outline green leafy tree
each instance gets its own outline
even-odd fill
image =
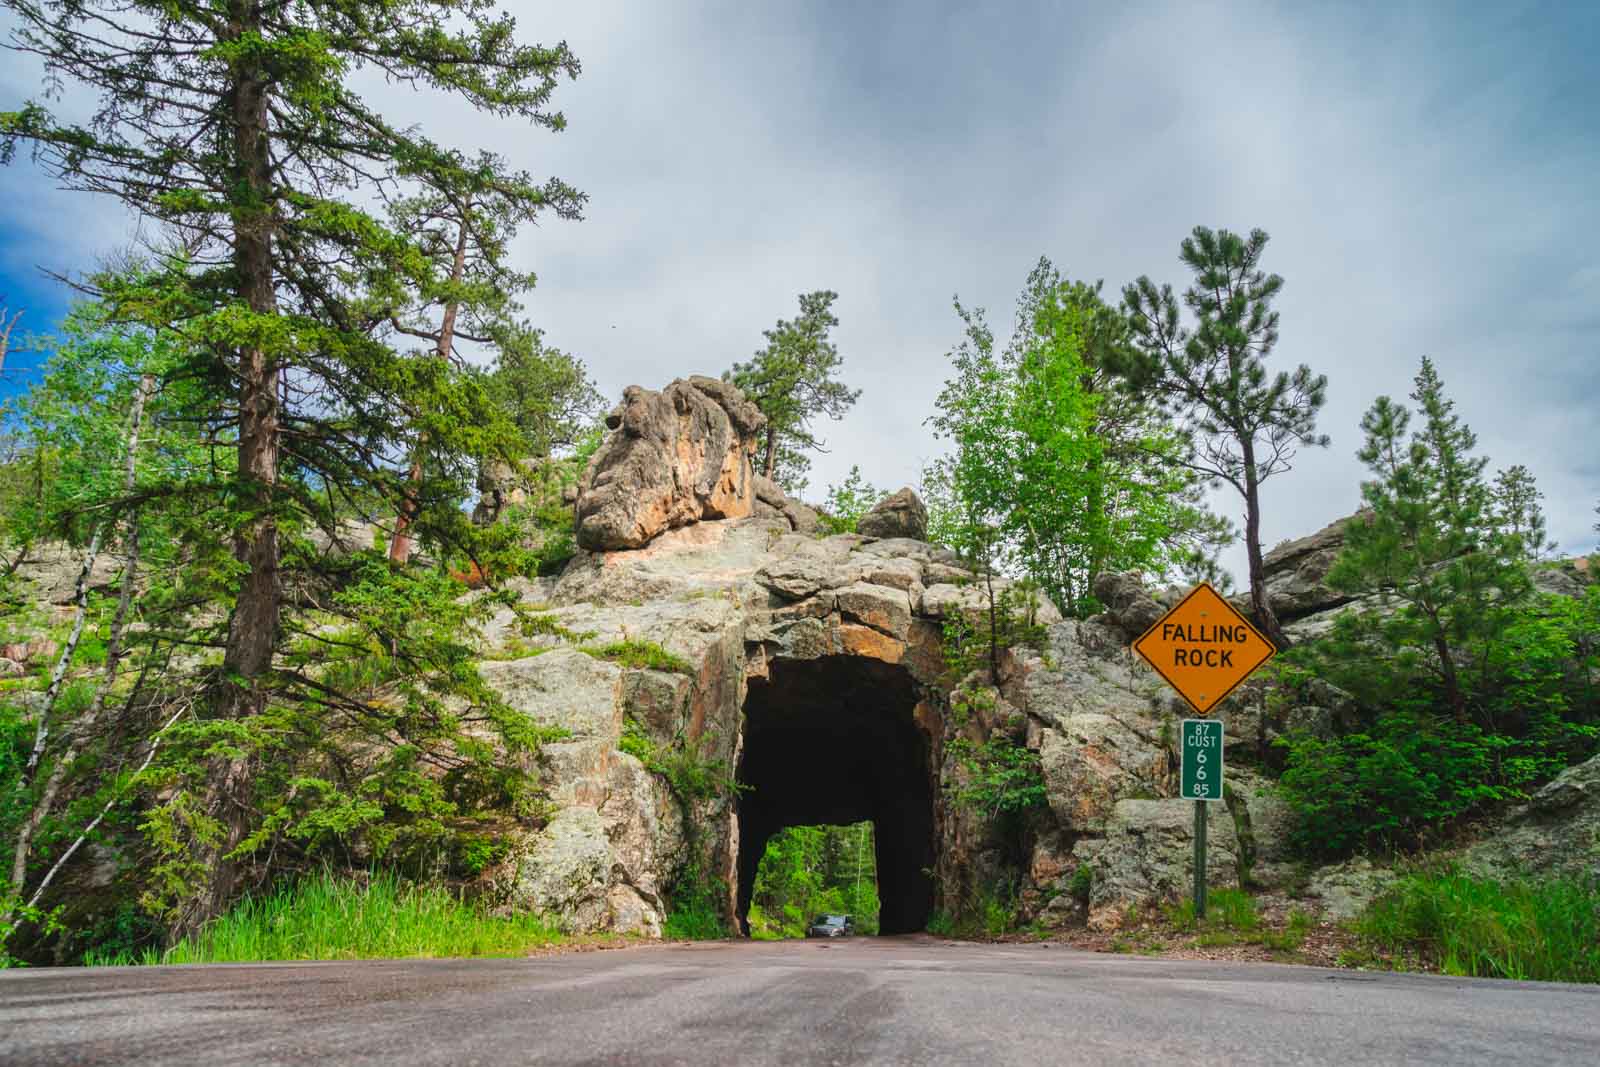
[[[767,343],[748,363],[737,363],[722,377],[738,386],[768,418],[761,447],[760,472],[794,494],[804,489],[811,459],[805,453],[822,449],[823,442],[811,431],[811,422],[818,417],[840,420],[861,394],[836,379],[843,362],[828,332],[839,323],[831,310],[838,293],[822,290],[800,295],[800,314],[793,320],[782,320],[764,333]]]
[[[954,449],[933,465],[924,480],[946,484],[932,492],[935,531],[955,547],[990,552],[1001,569],[1024,574],[1036,581],[1064,612],[1086,614],[1096,609],[1091,590],[1095,576],[1106,570],[1140,570],[1160,574],[1204,565],[1228,534],[1226,525],[1205,511],[1199,499],[1204,484],[1175,462],[1182,441],[1151,403],[1113,388],[1106,364],[1128,340],[1127,320],[1100,299],[1097,286],[1063,281],[1047,259],[1039,261],[1019,299],[1012,340],[1000,353],[981,312],[955,304],[967,335],[950,356],[953,371],[928,422]],[[939,514],[945,496],[959,502],[954,523]]]
[[[524,455],[544,459],[578,447],[585,434],[594,430],[604,402],[583,362],[573,355],[544,344],[541,331],[524,326],[500,337],[487,383],[491,397],[509,417],[519,433]]]
[[[851,470],[842,483],[829,485],[820,516],[824,527],[831,533],[852,533],[856,531],[859,520],[886,494],[865,479],[858,465],[852,465]]]
[[[1158,287],[1146,276],[1124,289],[1124,306],[1130,318],[1134,344],[1115,363],[1129,385],[1179,419],[1190,444],[1179,462],[1202,477],[1232,486],[1245,502],[1244,540],[1247,553],[1251,606],[1255,620],[1280,649],[1290,644],[1266,597],[1263,578],[1260,486],[1268,478],[1289,469],[1299,447],[1326,447],[1328,438],[1315,432],[1315,417],[1325,402],[1326,379],[1304,366],[1270,376],[1265,363],[1278,343],[1279,314],[1270,306],[1284,284],[1281,276],[1266,274],[1259,265],[1269,235],[1258,228],[1246,238],[1228,231],[1197,227],[1182,243],[1180,257],[1195,277],[1181,298],[1196,319],[1193,327],[1181,326],[1179,300],[1170,286]]]
[[[68,317],[40,383],[21,399],[19,409],[27,450],[55,455],[51,477],[32,500],[14,501],[6,525],[29,540],[62,542],[81,553],[72,618],[45,686],[31,712],[32,742],[22,773],[13,784],[22,811],[9,852],[11,905],[0,910],[0,947],[17,928],[16,918],[38,918],[37,907],[54,877],[91,832],[129,792],[126,774],[111,773],[85,789],[101,806],[93,818],[65,803],[84,755],[95,752],[115,733],[136,749],[123,698],[127,673],[163,685],[162,659],[171,655],[173,633],[204,640],[190,619],[193,566],[218,563],[223,545],[204,534],[204,499],[172,491],[210,458],[185,420],[199,390],[193,382],[168,382],[165,377],[182,362],[179,339],[145,331],[107,328],[101,307],[81,305]],[[100,636],[108,608],[88,584],[99,558],[114,552],[120,569],[108,629]],[[85,654],[93,647],[99,668]]]
[[[355,90],[356,79],[368,73],[457,97],[472,106],[558,130],[564,120],[545,108],[560,76],[578,74],[578,63],[563,44],[550,48],[519,44],[514,21],[486,0],[408,0],[376,6],[344,0],[269,5],[249,0],[178,0],[160,5],[118,0],[4,0],[14,19],[10,47],[42,58],[52,80],[97,90],[99,103],[85,124],[59,119],[37,100],[0,113],[5,160],[22,144],[64,187],[113,196],[141,218],[175,235],[182,251],[162,253],[148,270],[101,280],[113,316],[187,337],[191,364],[177,372],[213,387],[203,433],[231,442],[235,454],[225,522],[235,546],[222,659],[206,702],[206,719],[223,725],[208,749],[203,800],[188,809],[189,852],[206,877],[175,922],[183,931],[220,912],[234,893],[256,803],[252,748],[271,736],[255,726],[285,687],[303,690],[304,677],[275,669],[285,638],[285,590],[307,558],[292,547],[299,531],[334,520],[320,497],[377,492],[394,512],[411,492],[406,459],[421,439],[431,451],[428,475],[451,483],[448,491],[422,487],[416,498],[440,502],[466,494],[473,457],[506,450],[509,431],[476,380],[439,360],[412,360],[394,351],[373,308],[411,306],[406,294],[435,293],[436,269],[425,235],[404,232],[344,196],[354,189],[392,201],[410,192],[461,188],[468,164],[409,124],[395,125]],[[435,536],[466,532],[460,509],[440,507],[425,528]]]
[[[875,934],[878,904],[874,825],[865,821],[851,826],[789,826],[770,837],[759,865],[752,893],[750,917],[752,935],[759,937],[802,937],[810,920],[820,914],[850,913],[855,919],[858,933]]]

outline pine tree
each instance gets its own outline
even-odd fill
[[[1420,662],[1437,677],[1444,701],[1458,722],[1469,722],[1473,714],[1464,673],[1471,660],[1482,657],[1530,588],[1521,537],[1498,530],[1492,495],[1482,475],[1488,458],[1473,455],[1477,437],[1457,416],[1431,360],[1424,358],[1411,395],[1425,421],[1407,442],[1410,411],[1382,395],[1361,420],[1366,441],[1357,456],[1376,476],[1361,487],[1366,514],[1348,524],[1343,550],[1327,579],[1337,589],[1386,592],[1402,600],[1403,610],[1380,623],[1378,637],[1396,656],[1421,648],[1431,654]]]
[[[565,219],[579,219],[586,196],[555,178],[538,185],[526,172],[511,172],[499,155],[481,151],[473,161],[453,151],[450,165],[426,175],[430,184],[422,194],[400,200],[390,208],[396,230],[416,242],[431,268],[406,309],[388,309],[389,325],[399,334],[429,343],[429,355],[449,363],[458,360],[457,339],[483,344],[522,345],[538,331],[517,322],[518,296],[534,288],[535,275],[510,268],[506,262],[508,245],[521,225],[534,223],[546,209]],[[404,565],[412,548],[410,529],[422,509],[420,499],[426,437],[416,442],[405,496],[397,515],[390,550],[391,559]]]
[[[1524,554],[1530,561],[1544,558],[1556,550],[1556,543],[1548,538],[1545,518],[1539,503],[1543,496],[1531,472],[1525,466],[1518,464],[1497,473],[1492,488],[1496,522],[1501,533],[1518,538]]]
[[[519,432],[524,456],[547,458],[578,445],[581,436],[595,427],[604,402],[583,362],[574,355],[545,344],[541,330],[523,326],[496,338],[496,352],[487,383],[491,395]]]
[[[1257,228],[1246,239],[1229,231],[1198,227],[1181,244],[1181,259],[1195,276],[1181,299],[1196,317],[1193,329],[1180,326],[1179,302],[1169,285],[1158,288],[1147,276],[1124,288],[1124,307],[1131,318],[1134,346],[1113,362],[1130,387],[1180,419],[1192,445],[1180,463],[1206,478],[1232,486],[1243,498],[1251,607],[1255,620],[1280,649],[1290,644],[1265,595],[1262,563],[1260,486],[1268,478],[1289,469],[1299,447],[1326,447],[1328,438],[1315,432],[1316,415],[1325,402],[1326,379],[1302,364],[1291,373],[1268,374],[1265,361],[1277,345],[1279,314],[1270,306],[1284,284],[1281,276],[1265,274],[1258,266],[1269,235]]]
[[[406,294],[436,292],[434,262],[422,238],[396,230],[353,199],[395,199],[415,189],[455,189],[467,184],[466,164],[408,123],[394,124],[353,88],[356,76],[376,71],[391,83],[449,94],[479,108],[559,131],[565,120],[545,108],[560,76],[576,77],[580,66],[564,44],[549,48],[519,44],[514,20],[485,0],[308,0],[290,5],[244,0],[2,0],[15,19],[10,47],[43,58],[50,78],[95,89],[99,103],[83,125],[59,119],[37,100],[0,114],[0,162],[24,143],[63,187],[115,197],[143,220],[178,237],[183,251],[162,253],[156,269],[107,282],[102,289],[115,317],[175,331],[192,343],[193,364],[177,373],[214,387],[206,432],[234,443],[236,466],[226,491],[237,569],[221,666],[208,706],[213,719],[236,723],[264,711],[275,688],[274,659],[284,635],[285,584],[294,565],[282,552],[285,535],[336,519],[318,496],[376,491],[397,509],[408,490],[406,458],[422,434],[435,454],[434,476],[463,487],[471,483],[470,457],[503,449],[505,426],[486,402],[480,382],[437,361],[408,361],[385,343],[388,320],[369,309],[410,304]],[[177,930],[191,931],[232,896],[251,811],[252,759],[231,741],[212,764],[195,857],[210,879],[178,919]]]
[[[793,320],[781,320],[764,334],[768,344],[747,363],[737,363],[722,377],[738,386],[760,409],[768,420],[761,448],[760,472],[795,494],[805,487],[810,461],[807,452],[822,449],[823,442],[810,430],[811,421],[821,415],[838,421],[861,395],[834,378],[843,363],[828,331],[839,324],[831,309],[838,293],[822,290],[800,295],[800,314]]]

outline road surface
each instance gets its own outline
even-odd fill
[[[1443,1064],[1600,1064],[1600,988],[1100,955],[1056,947],[959,945],[923,936],[834,942],[744,943],[643,947],[516,960],[408,961],[0,971],[0,1064],[308,1064],[615,1064],[1184,1064]]]

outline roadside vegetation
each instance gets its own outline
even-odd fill
[[[1408,874],[1367,908],[1353,925],[1362,947],[1346,956],[1346,963],[1401,969],[1424,969],[1452,975],[1569,982],[1600,983],[1600,879],[1563,878],[1495,880],[1478,877],[1449,866],[1423,867]]]
[[[86,965],[164,964],[385,958],[510,957],[571,941],[543,919],[528,915],[497,917],[441,887],[412,883],[380,870],[362,881],[324,871],[258,894],[247,895],[198,934],[165,948],[124,949],[111,955],[92,950],[83,958]]]

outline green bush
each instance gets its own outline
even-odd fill
[[[1354,924],[1359,935],[1374,949],[1413,956],[1447,974],[1551,981],[1600,982],[1600,879],[1515,879],[1501,882],[1476,877],[1450,867],[1413,871],[1370,905]]]
[[[1460,818],[1492,803],[1524,797],[1528,787],[1553,775],[1567,764],[1567,754],[1575,744],[1582,748],[1589,728],[1576,724],[1551,723],[1534,735],[1520,738],[1486,731],[1480,726],[1413,712],[1395,712],[1379,716],[1370,731],[1326,739],[1299,733],[1280,742],[1289,752],[1279,788],[1296,817],[1290,840],[1304,855],[1337,859],[1361,848],[1388,850],[1416,848]]]
[[[957,804],[993,816],[1018,813],[1045,806],[1048,800],[1039,754],[1004,737],[995,737],[978,744],[959,736],[946,743],[947,754],[965,773],[965,779],[951,785],[949,791]]]
[[[1328,638],[1293,649],[1280,659],[1293,677],[1319,676],[1354,695],[1365,710],[1357,730],[1331,739],[1299,734],[1279,741],[1287,755],[1281,790],[1297,819],[1292,841],[1307,857],[1338,858],[1363,848],[1389,850],[1418,848],[1459,820],[1496,804],[1519,799],[1572,763],[1585,759],[1600,747],[1600,690],[1593,681],[1600,662],[1600,586],[1581,598],[1533,596],[1507,615],[1504,627],[1461,652],[1476,668],[1463,678],[1468,715],[1452,715],[1426,651],[1399,645],[1372,619],[1346,613]]]

